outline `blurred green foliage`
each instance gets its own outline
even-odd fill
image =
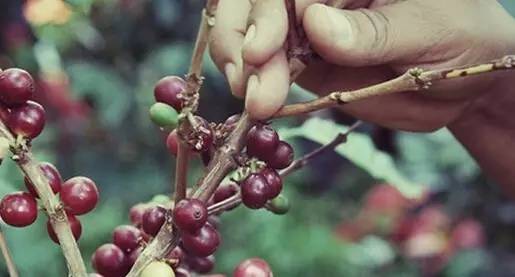
[[[39,159],[56,163],[65,178],[77,175],[88,175],[98,183],[101,193],[101,203],[93,213],[82,217],[83,235],[79,244],[90,269],[89,258],[97,246],[110,241],[113,227],[128,222],[127,214],[130,207],[136,203],[149,200],[156,194],[169,193],[174,162],[165,149],[164,137],[148,118],[148,109],[153,101],[152,86],[160,78],[168,74],[183,75],[187,69],[202,1],[162,0],[143,1],[89,0],[67,0],[74,12],[68,23],[61,25],[45,24],[31,27],[32,35],[23,43],[10,48],[3,43],[2,64],[28,68],[35,74],[63,70],[71,82],[68,91],[71,101],[85,102],[93,110],[84,120],[75,121],[56,106],[47,106],[50,118],[42,137],[35,142],[34,149]],[[350,136],[347,144],[315,161],[310,166],[288,178],[284,193],[290,200],[292,208],[286,216],[278,216],[265,211],[251,211],[241,207],[222,217],[223,245],[218,253],[216,271],[229,274],[239,261],[254,256],[262,257],[270,263],[276,276],[421,276],[417,263],[401,257],[397,248],[386,238],[373,234],[356,243],[340,240],[334,233],[334,227],[359,213],[363,196],[377,182],[389,181],[411,196],[425,187],[441,193],[439,200],[454,219],[473,215],[486,225],[489,242],[484,249],[462,253],[452,258],[442,274],[446,276],[477,276],[484,272],[514,274],[512,252],[515,242],[511,235],[515,228],[515,208],[507,202],[492,184],[482,176],[476,164],[447,131],[443,130],[429,135],[387,132],[387,137],[373,137],[378,128],[368,125]],[[37,222],[28,228],[17,229],[2,225],[22,276],[66,276],[64,262],[58,246],[47,239],[45,217],[41,214]],[[275,123],[284,137],[296,146],[297,157],[330,140],[350,123],[350,119],[324,112],[323,119],[290,119]],[[219,121],[241,110],[242,102],[231,97],[225,82],[211,61],[206,57],[206,81],[202,92],[201,113],[211,120]],[[0,168],[0,196],[23,188],[22,176],[11,161],[5,161]],[[203,173],[199,161],[194,160],[189,178],[191,184]],[[6,1],[20,16],[12,20],[27,24],[21,16],[22,1]],[[298,89],[291,99],[303,99],[311,97]],[[515,4],[512,0],[501,1],[515,12]],[[379,146],[386,141],[394,141],[388,149]],[[1,260],[0,276],[8,276]],[[492,260],[496,260],[498,266],[492,267]]]

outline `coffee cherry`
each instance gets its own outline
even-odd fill
[[[274,213],[275,214],[281,215],[285,214],[289,211],[290,207],[289,200],[285,197],[282,195],[278,195],[277,197],[269,201],[266,205],[266,209]]]
[[[243,204],[249,208],[254,209],[258,209],[263,207],[266,203],[270,194],[268,188],[268,184],[264,176],[260,174],[253,173],[248,176],[241,184],[241,195]]]
[[[201,227],[205,225],[207,221],[208,213],[207,209],[204,203],[197,199],[185,199],[178,202],[173,211],[173,219],[175,224],[181,231],[185,232],[194,233],[198,231]]]
[[[138,228],[130,225],[122,225],[115,228],[113,232],[113,243],[123,250],[127,253],[134,251],[139,245],[140,240],[142,239],[141,232]]]
[[[226,119],[225,123],[224,121],[225,128],[226,128],[230,130],[234,129],[236,126],[238,122],[241,117],[241,114],[235,114]]]
[[[184,249],[188,253],[201,257],[206,257],[213,254],[219,246],[220,242],[220,237],[218,233],[215,228],[208,224],[205,224],[196,234],[182,233],[182,241]]]
[[[175,156],[177,156],[178,150],[178,142],[179,144],[178,138],[177,131],[176,129],[169,133],[168,137],[167,135],[166,144],[167,148],[169,152],[169,153]]]
[[[207,257],[188,257],[187,262],[188,266],[189,265],[190,269],[200,274],[206,274],[213,270],[215,262],[215,259],[213,255],[211,255]]]
[[[16,192],[5,195],[0,203],[0,215],[4,222],[12,226],[19,227],[23,227],[27,226],[31,224],[36,220],[38,212],[38,208],[37,203],[33,196],[28,193],[24,192]]]
[[[129,218],[132,224],[137,227],[141,226],[143,214],[145,213],[145,210],[150,206],[147,204],[143,203],[139,203],[130,208],[129,213]]]
[[[123,251],[117,246],[113,244],[104,244],[97,249],[94,253],[92,257],[92,263],[97,272],[107,277],[121,277],[128,273],[129,269],[129,262]]]
[[[180,267],[175,269],[175,276],[178,277],[190,277],[191,275],[189,271],[185,268]]]
[[[186,255],[182,249],[178,246],[174,248],[166,257],[168,260],[173,261],[172,267],[176,268],[177,267],[182,263],[186,256]]]
[[[158,126],[168,128],[175,128],[178,123],[178,115],[177,111],[170,106],[166,104],[162,103],[156,103],[151,106],[149,113],[151,120]]]
[[[95,183],[90,179],[86,177],[74,177],[64,182],[61,189],[60,197],[62,201],[65,206],[66,210],[75,215],[81,215],[87,213],[95,208],[99,197],[99,193]]]
[[[16,68],[12,68],[4,71],[0,73],[0,101],[9,107],[17,106],[22,104],[29,100],[32,96],[35,90],[34,80],[29,73],[24,70]]]
[[[247,153],[251,156],[257,157],[262,160],[266,160],[267,157],[275,152],[279,142],[279,137],[275,130],[269,126],[260,124],[253,127],[249,132],[247,136]]]
[[[183,106],[183,102],[180,98],[180,94],[186,89],[186,82],[181,78],[177,76],[167,76],[158,81],[154,89],[155,101],[165,103],[173,107],[175,110],[180,111]]]
[[[220,185],[213,195],[213,199],[214,203],[217,203],[222,201],[236,194],[239,190],[237,185],[233,183],[227,183],[229,184],[224,184]]]
[[[61,176],[59,172],[56,167],[52,164],[47,162],[43,162],[39,164],[39,167],[42,172],[47,179],[50,186],[52,190],[55,194],[59,193],[61,189],[61,185],[63,181]],[[35,188],[31,182],[26,176],[24,180],[26,187],[31,194],[33,196],[37,198],[39,198],[39,197]]]
[[[275,151],[272,155],[268,156],[268,158],[264,161],[266,161],[268,166],[275,169],[283,169],[289,166],[293,161],[294,157],[294,153],[293,149],[287,142],[281,141],[280,141]]]
[[[128,259],[129,266],[132,267],[135,263],[138,258],[143,251],[145,249],[142,247],[138,247],[129,254]]]
[[[26,103],[20,106],[13,108],[10,113],[7,124],[11,131],[17,135],[19,135],[29,139],[32,139],[38,136],[42,131],[45,125],[45,110],[40,104],[33,101],[27,101]]]
[[[167,263],[159,261],[154,261],[151,263],[143,269],[139,276],[140,277],[175,277],[175,274],[173,270]]]
[[[259,258],[252,258],[243,261],[236,267],[233,273],[233,277],[274,277],[271,269],[267,262]]]
[[[268,184],[268,199],[272,199],[278,196],[282,190],[282,186],[283,186],[281,177],[280,176],[277,172],[276,170],[269,168],[264,168],[260,173],[266,180]]]
[[[142,218],[142,228],[144,232],[152,236],[158,235],[157,234],[164,223],[166,219],[166,215],[167,211],[164,207],[160,206],[156,206],[147,208]]]
[[[77,242],[78,241],[81,235],[82,231],[82,227],[80,222],[78,218],[73,215],[67,213],[67,217],[73,236]],[[47,223],[47,232],[52,241],[53,241],[58,244],[60,244],[57,236],[51,224],[50,220],[48,220]]]

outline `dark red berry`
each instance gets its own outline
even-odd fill
[[[279,142],[279,137],[277,133],[274,129],[267,125],[260,124],[253,127],[249,132],[247,138],[247,153],[251,156],[256,157],[264,161],[267,157],[275,152]]]
[[[177,76],[167,76],[158,81],[154,89],[154,94],[156,102],[166,103],[174,108],[178,111],[182,110],[183,102],[180,98],[180,93],[186,89],[186,82],[181,78]]]
[[[182,242],[184,249],[188,253],[197,256],[202,257],[206,257],[213,254],[219,246],[220,242],[220,238],[219,234],[214,227],[206,223],[196,234],[182,233]]]
[[[170,261],[173,268],[177,268],[183,261],[185,259],[186,255],[182,249],[178,246],[174,248],[166,257]]]
[[[236,126],[238,122],[241,117],[241,114],[235,114],[226,119],[225,123],[224,121],[225,128],[226,128],[230,130],[234,129]]]
[[[229,184],[224,184],[220,185],[218,189],[214,192],[213,199],[214,203],[217,203],[222,201],[236,194],[239,190],[237,185],[233,183],[227,183]]]
[[[129,218],[132,224],[137,227],[141,226],[142,222],[142,218],[145,211],[149,206],[148,204],[143,203],[139,203],[130,208],[129,214]]]
[[[123,250],[127,253],[134,251],[139,245],[140,240],[142,239],[141,232],[138,228],[130,225],[122,225],[115,228],[113,232],[113,243]]]
[[[268,184],[268,199],[272,199],[278,196],[282,190],[282,180],[280,176],[277,172],[276,170],[270,168],[266,168],[262,170],[260,174],[265,178]]]
[[[92,263],[97,272],[107,277],[121,277],[128,273],[129,269],[129,262],[128,258],[122,250],[117,246],[113,244],[104,244],[98,248],[95,252],[92,257]]]
[[[273,275],[272,271],[270,267],[267,262],[259,258],[253,258],[242,261],[236,268],[233,273],[233,277],[272,277]]]
[[[35,90],[34,80],[29,73],[24,70],[16,68],[12,68],[4,71],[0,73],[0,99],[3,103],[9,107],[17,106],[22,104],[29,100],[32,96]]]
[[[73,215],[69,214],[67,214],[68,222],[69,222],[72,233],[76,241],[78,241],[81,235],[82,231],[82,227],[80,222],[78,218]],[[59,245],[59,241],[55,232],[49,220],[48,219],[47,224],[47,230],[48,234],[52,241],[53,241]]]
[[[61,189],[60,197],[62,201],[65,206],[66,210],[75,215],[81,215],[86,213],[94,209],[98,201],[99,195],[98,190],[95,183],[90,179],[86,177],[74,177],[64,182]]]
[[[142,220],[142,227],[143,231],[149,235],[154,236],[158,233],[161,227],[164,223],[166,219],[166,215],[167,211],[164,207],[160,206],[155,206],[146,209],[143,215]]]
[[[268,166],[275,169],[283,169],[287,167],[293,162],[294,156],[294,152],[292,147],[287,143],[283,141],[280,141],[275,151],[272,155],[268,156],[268,158],[264,161],[266,161]]]
[[[248,176],[241,184],[241,195],[243,204],[249,208],[254,209],[258,209],[263,207],[266,203],[270,194],[268,184],[264,176],[260,174],[253,173]]]
[[[12,109],[9,115],[8,122],[8,126],[16,135],[20,135],[27,138],[32,139],[38,136],[42,131],[45,125],[45,110],[40,104],[33,101],[28,101],[21,106]]]
[[[39,166],[44,175],[48,180],[50,186],[52,190],[55,194],[59,193],[61,189],[61,185],[63,181],[61,176],[59,172],[56,167],[52,164],[47,162],[42,162]],[[24,182],[25,180],[25,185],[30,193],[34,196],[34,197],[39,198],[39,197],[34,186],[33,185],[27,177],[25,177]]]
[[[144,249],[145,248],[139,247],[138,247],[129,254],[128,259],[129,266],[132,267],[135,263],[141,253]]]
[[[188,263],[190,269],[200,274],[206,274],[213,270],[215,262],[215,259],[213,255],[211,255],[207,257],[197,257],[191,256],[193,257],[188,257],[187,261],[187,265]]]
[[[19,227],[23,227],[27,226],[31,224],[36,220],[38,212],[38,208],[37,203],[33,196],[26,192],[15,192],[6,195],[0,202],[0,215],[4,222],[12,226]]]
[[[207,221],[208,213],[207,209],[204,203],[197,199],[185,199],[178,202],[173,211],[173,219],[175,224],[181,231],[185,232],[194,233],[198,231],[201,227],[205,225]]]
[[[5,104],[0,103],[0,120],[5,121],[3,122],[8,122],[9,115],[10,113],[10,109],[4,105]]]
[[[168,134],[166,141],[166,145],[169,152],[171,154],[175,156],[177,155],[178,151],[178,139],[177,130],[174,130]]]
[[[175,274],[175,277],[190,277],[191,275],[189,271],[185,268],[179,267],[174,270]]]

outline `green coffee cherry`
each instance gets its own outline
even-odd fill
[[[176,110],[172,107],[166,104],[162,103],[156,103],[151,106],[150,111],[150,116],[152,121],[157,125],[161,127],[171,128],[175,128],[178,123],[178,114]]]
[[[280,195],[273,199],[267,202],[266,206],[265,206],[267,210],[268,210],[275,214],[281,215],[285,214],[289,211],[290,207],[289,201],[286,197],[281,194]]]
[[[167,195],[162,194],[158,194],[154,196],[153,197],[150,202],[153,203],[164,205],[165,205],[169,204],[171,200],[170,199]]]
[[[173,270],[167,263],[159,261],[155,261],[151,263],[146,267],[145,267],[139,276],[142,277],[175,277],[175,274]]]

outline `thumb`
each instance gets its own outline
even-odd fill
[[[422,20],[427,20],[428,16],[421,16],[425,11],[411,1],[402,1],[394,4],[379,7],[374,9],[342,10],[319,4],[312,5],[306,10],[303,20],[304,28],[312,46],[318,54],[331,63],[349,66],[359,66],[376,65],[396,61],[407,60],[427,51],[442,34],[441,30],[432,30],[443,24],[431,24]]]

